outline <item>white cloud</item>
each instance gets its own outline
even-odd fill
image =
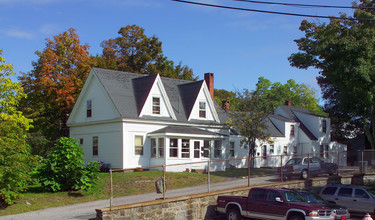
[[[57,25],[51,24],[46,24],[42,25],[39,29],[39,33],[40,32],[45,35],[52,35],[58,32],[61,32],[61,28]]]
[[[24,30],[21,30],[17,28],[13,28],[11,29],[6,29],[0,30],[0,32],[5,34],[6,36],[30,40],[35,38],[36,37],[32,32]]]

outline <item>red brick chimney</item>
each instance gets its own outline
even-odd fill
[[[292,102],[289,100],[288,99],[285,103],[285,105],[290,106],[292,106]]]
[[[212,100],[214,100],[214,74],[212,73],[205,73],[204,75],[204,79],[208,87],[208,89],[210,93]]]
[[[222,101],[222,109],[227,112],[230,110],[230,101],[228,100],[224,100],[226,101]]]

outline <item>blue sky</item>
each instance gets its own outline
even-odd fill
[[[144,28],[147,36],[157,36],[162,43],[163,52],[168,58],[176,63],[181,62],[193,69],[195,75],[202,79],[205,72],[213,72],[215,76],[215,88],[234,91],[245,88],[254,89],[259,77],[263,76],[271,81],[284,83],[289,79],[293,79],[300,83],[304,83],[317,90],[319,98],[319,87],[316,83],[317,69],[301,70],[291,67],[287,59],[290,54],[298,50],[293,40],[300,38],[304,34],[298,28],[304,18],[220,9],[197,6],[174,2],[169,0],[0,0],[0,49],[4,50],[3,55],[8,63],[13,64],[16,73],[32,71],[32,61],[38,60],[35,51],[42,51],[45,47],[45,38],[50,38],[72,27],[76,29],[82,43],[89,43],[91,55],[100,54],[102,49],[99,44],[106,39],[118,37],[117,31],[123,26],[135,24]],[[273,11],[318,15],[328,15],[337,16],[341,10],[351,15],[353,10],[310,8],[292,7],[244,3],[228,0],[192,0],[198,2]],[[353,0],[266,0],[276,2],[350,6]],[[310,21],[327,22],[327,19],[319,19],[305,18]]]

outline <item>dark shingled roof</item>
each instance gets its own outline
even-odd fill
[[[136,119],[140,119],[139,114],[151,89],[151,87],[155,81],[157,74],[148,75],[132,73],[96,68],[92,68],[92,72],[96,75],[106,91],[108,95],[119,112],[122,118]],[[199,90],[204,82],[203,80],[197,82],[185,80],[161,77],[162,82],[177,119],[180,122],[191,123],[198,122],[202,124],[225,124],[228,118],[227,115],[215,101],[214,104],[219,117],[220,123],[213,121],[200,120],[188,121],[188,116],[198,95]],[[170,118],[166,117],[141,116],[142,119],[170,121],[176,121]]]
[[[266,133],[272,137],[285,137],[285,136],[274,124],[269,118],[270,116],[266,118],[266,121],[267,129]]]
[[[317,116],[318,115],[313,114],[306,109],[307,108],[291,106],[284,105],[280,105],[280,109],[281,107],[287,115],[288,113],[289,118],[292,119],[297,122],[300,123],[300,127],[303,132],[307,135],[310,140],[318,140],[315,136],[298,118],[295,114],[294,112],[300,112],[306,114]],[[323,116],[318,116],[321,117],[325,117]]]
[[[277,119],[281,121],[288,122],[296,122],[292,119],[286,118],[282,116],[278,115],[275,115],[273,114],[268,116],[276,119]]]

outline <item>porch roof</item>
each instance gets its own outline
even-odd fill
[[[210,138],[215,138],[219,139],[224,138],[229,135],[212,132],[205,130],[193,127],[183,126],[167,126],[167,127],[148,133],[148,136],[172,136],[189,137]]]

